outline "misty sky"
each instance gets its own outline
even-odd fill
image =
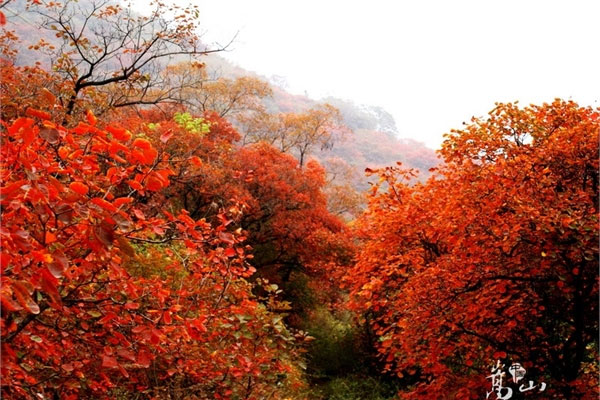
[[[436,149],[441,142],[443,133],[460,126],[474,115],[482,115],[494,107],[494,102],[519,100],[523,104],[548,102],[557,97],[570,98],[584,105],[600,106],[600,27],[600,1],[354,1],[305,0],[301,1],[195,0],[200,6],[205,41],[225,43],[239,30],[237,39],[225,57],[243,67],[266,76],[277,75],[285,77],[293,93],[307,93],[314,98],[331,95],[363,103],[382,106],[394,115],[401,136],[417,139]]]

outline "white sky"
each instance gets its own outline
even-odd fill
[[[329,95],[368,104],[381,106],[394,115],[401,136],[417,139],[434,148],[439,146],[444,132],[460,127],[474,115],[483,115],[493,108],[494,102],[519,100],[522,104],[549,102],[556,97],[570,98],[583,105],[600,106],[600,1],[536,1],[532,0],[506,1],[404,1],[380,0],[358,1],[306,0],[301,1],[263,0],[192,0],[199,4],[205,41],[225,43],[239,30],[238,38],[225,57],[244,68],[266,76],[277,75],[286,77],[291,92],[307,93],[315,99]]]

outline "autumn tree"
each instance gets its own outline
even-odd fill
[[[360,183],[359,173],[356,171],[356,167],[350,165],[341,158],[332,157],[324,160],[324,166],[327,173],[327,181],[324,190],[327,197],[327,206],[330,212],[336,215],[349,219],[355,219],[362,213],[367,198],[356,189]]]
[[[161,72],[168,64],[186,57],[193,59],[209,53],[221,51],[224,47],[209,49],[202,43],[196,33],[199,11],[192,5],[182,8],[174,5],[167,8],[162,2],[150,2],[148,15],[140,15],[134,12],[130,5],[122,6],[107,0],[84,2],[67,0],[56,2],[29,1],[29,11],[38,15],[41,27],[53,33],[58,42],[42,39],[31,47],[50,56],[52,69],[69,82],[69,90],[57,94],[67,115],[73,114],[79,102],[100,103],[105,106],[103,110],[110,108],[175,101],[179,101],[182,90],[196,84],[192,76],[175,83]]]
[[[283,152],[290,153],[297,157],[300,167],[304,166],[310,154],[318,148],[322,150],[329,149],[340,139],[350,131],[344,126],[340,113],[336,108],[328,104],[323,104],[300,113],[283,113],[275,114],[259,113],[243,120],[242,124],[244,133],[243,143],[251,143],[266,142],[271,144]]]
[[[43,101],[45,110],[31,108],[9,120],[1,121],[2,186],[0,192],[2,219],[1,287],[2,395],[11,398],[54,397],[66,398],[130,396],[133,392],[151,396],[180,398],[184,393],[202,398],[249,398],[280,397],[301,381],[297,366],[297,340],[272,310],[284,307],[268,293],[277,290],[267,284],[263,300],[252,294],[252,285],[246,280],[255,270],[247,263],[248,253],[243,232],[233,228],[240,214],[235,211],[236,199],[230,197],[229,208],[217,208],[214,219],[191,218],[188,211],[169,201],[168,189],[176,179],[174,167],[189,164],[183,170],[198,173],[209,166],[185,154],[173,159],[139,130],[135,133],[109,122],[98,121],[91,112],[72,129],[50,119],[51,99]],[[179,131],[161,136],[159,143],[165,147],[174,134],[189,133],[187,124]]]
[[[239,160],[246,188],[253,198],[249,202],[249,212],[242,218],[242,226],[250,233],[248,240],[255,250],[254,266],[280,269],[283,281],[289,279],[289,274],[295,270],[302,270],[319,274],[328,273],[324,266],[347,253],[347,246],[337,241],[342,239],[345,229],[340,219],[330,213],[327,208],[327,200],[323,191],[325,184],[325,171],[317,162],[311,161],[303,168],[299,168],[299,162],[292,157],[264,144],[260,144],[241,149]]]
[[[341,115],[336,108],[328,104],[310,109],[306,112],[292,118],[291,123],[293,130],[293,134],[295,138],[294,151],[298,158],[300,166],[303,166],[308,156],[315,148],[326,149],[330,149],[338,137],[344,134],[348,131],[343,125]]]
[[[598,167],[599,111],[557,100],[551,104],[521,108],[514,104],[499,104],[486,119],[475,119],[467,127],[448,136],[441,150],[445,163],[427,183],[410,186],[411,172],[398,167],[390,167],[372,172],[380,177],[372,192],[368,211],[360,221],[358,231],[363,244],[355,267],[348,271],[346,281],[352,292],[354,307],[367,313],[372,328],[379,337],[379,349],[387,368],[414,385],[401,392],[401,398],[480,398],[490,386],[488,369],[498,358],[507,365],[518,361],[527,368],[529,378],[549,385],[545,393],[536,393],[542,398],[597,398],[598,274]]]
[[[265,109],[260,100],[272,94],[269,84],[257,78],[244,76],[232,79],[222,77],[218,79],[206,82],[201,89],[192,93],[186,103],[189,104],[190,111],[200,114],[210,111],[216,112],[221,117],[235,117],[240,114],[252,114],[256,112],[260,112]]]
[[[265,111],[249,114],[245,114],[237,118],[242,134],[242,146],[264,142],[278,148],[281,152],[288,153],[292,150],[296,140],[293,130],[292,120],[295,114],[291,113],[282,113],[272,114]]]

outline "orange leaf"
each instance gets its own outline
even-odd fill
[[[97,122],[97,119],[91,110],[88,109],[86,112],[86,118],[89,124],[93,126],[95,126]]]
[[[36,117],[45,120],[49,120],[51,119],[51,115],[47,112],[46,112],[29,107],[26,111],[26,115],[33,117]]]
[[[133,189],[138,190],[142,190],[143,188],[143,186],[138,182],[134,180],[130,180],[126,183]]]
[[[110,212],[115,212],[117,211],[116,207],[112,205],[112,204],[101,198],[94,198],[90,200],[90,201],[94,204]]]
[[[42,88],[41,93],[43,97],[46,101],[48,104],[53,105],[56,103],[56,97],[46,88]]]
[[[88,186],[80,182],[71,182],[69,186],[71,190],[81,195],[85,195],[87,194],[89,190]]]
[[[127,204],[133,202],[133,198],[129,197],[120,197],[122,198],[118,198],[113,201],[113,205],[116,207],[120,207],[122,205]]]
[[[130,133],[126,130],[121,128],[117,128],[112,126],[107,126],[106,129],[108,132],[112,134],[114,138],[118,140],[123,142],[128,141],[131,137],[131,133]]]
[[[69,154],[69,150],[65,147],[64,146],[59,148],[58,153],[61,159],[65,160],[68,156]]]
[[[142,149],[147,150],[151,148],[152,148],[152,144],[146,139],[140,138],[136,138],[133,143],[133,146]]]
[[[200,167],[202,166],[202,162],[200,158],[196,156],[194,156],[190,158],[190,162],[195,165],[195,166]]]

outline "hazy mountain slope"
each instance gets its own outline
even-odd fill
[[[357,170],[358,174],[362,176],[364,169],[368,167],[373,168],[394,164],[398,161],[402,162],[406,167],[418,169],[421,173],[421,178],[428,176],[428,170],[437,164],[438,160],[434,150],[415,140],[407,138],[401,138],[392,115],[381,107],[356,104],[352,101],[331,97],[315,100],[303,95],[295,95],[274,84],[272,97],[265,99],[264,104],[270,112],[295,112],[302,111],[324,102],[331,104],[340,110],[345,124],[354,132],[335,144],[332,150],[318,152],[315,157],[321,161],[331,158],[340,158]],[[204,60],[210,75],[220,74],[224,76],[234,77],[244,75],[254,76],[274,82],[264,77],[234,65],[219,55],[209,55]]]

